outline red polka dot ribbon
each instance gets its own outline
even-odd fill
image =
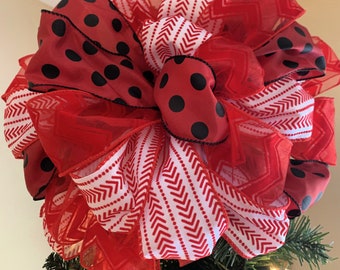
[[[289,217],[293,218],[302,214],[315,203],[319,201],[324,193],[330,179],[330,174],[326,164],[315,160],[313,161],[308,161],[293,159],[290,163],[290,167],[287,174],[287,179],[285,187],[285,191],[287,195],[291,198],[292,202],[287,210],[287,213]]]
[[[177,56],[173,58],[169,58],[159,75],[155,85],[154,94],[155,100],[160,110],[163,117],[163,121],[170,133],[180,138],[195,141],[216,143],[226,139],[227,131],[227,120],[225,111],[223,106],[218,100],[213,93],[215,86],[215,78],[212,70],[206,63],[201,60],[190,57],[181,56]]]
[[[307,29],[299,24],[295,22],[287,28],[279,33],[276,37],[270,40],[267,44],[256,50],[256,54],[258,59],[265,70],[265,74],[264,78],[265,82],[270,82],[274,81],[278,78],[282,77],[282,73],[287,74],[291,74],[292,77],[297,80],[303,80],[323,76],[326,65],[325,58],[322,53],[321,48],[315,45]],[[265,68],[268,67],[272,67],[273,65],[277,68]]]
[[[45,232],[51,246],[67,260],[79,255],[82,265],[88,269],[148,270],[157,268],[159,259],[195,260],[210,255],[218,239],[223,236],[242,257],[249,258],[273,251],[283,245],[289,225],[289,219],[305,211],[321,197],[329,180],[327,164],[335,164],[334,129],[334,106],[331,98],[314,97],[340,83],[340,63],[330,48],[320,39],[311,37],[306,28],[294,22],[304,11],[295,1],[285,0],[218,1],[210,0],[185,1],[163,0],[157,10],[145,0],[75,1],[61,0],[53,11],[43,11],[38,35],[39,49],[35,54],[19,61],[22,68],[2,98],[6,101],[5,118],[5,137],[15,157],[24,159],[25,177],[28,190],[35,199],[46,198],[42,210]]]

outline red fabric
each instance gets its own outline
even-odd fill
[[[326,91],[331,89],[336,86],[339,85],[340,81],[339,71],[340,69],[340,63],[337,57],[331,48],[322,40],[318,37],[313,37],[314,42],[323,52],[327,66],[326,64],[325,76],[307,80],[303,83],[305,88],[311,95],[316,96]]]
[[[195,260],[210,255],[217,240],[224,232],[223,237],[230,239],[230,244],[243,256],[247,258],[253,257],[264,252],[270,252],[283,244],[285,234],[289,224],[285,214],[288,200],[281,196],[276,199],[273,206],[256,201],[245,194],[232,184],[232,176],[214,173],[203,161],[196,144],[177,139],[168,135],[161,125],[157,124],[146,128],[132,136],[123,144],[110,154],[97,166],[90,165],[72,174],[73,179],[84,195],[89,206],[103,227],[110,232],[131,232],[136,225],[140,227],[142,248],[145,258],[160,259],[158,258]],[[240,223],[246,231],[242,237],[235,238],[235,234],[240,234]],[[223,167],[232,170],[230,166]]]
[[[267,84],[276,80],[289,73],[291,77],[297,80],[304,80],[312,78],[324,76],[326,67],[326,60],[321,49],[315,44],[306,28],[295,22],[279,33],[267,43],[255,51],[257,58],[265,70],[265,74],[264,79]],[[276,68],[270,68],[274,66]]]
[[[33,55],[28,55],[24,57],[23,57],[20,59],[19,60],[20,69],[16,76],[14,78],[4,94],[2,95],[2,99],[6,101],[10,96],[12,94],[19,90],[23,89],[23,88],[27,87],[27,81],[24,75],[28,65]]]
[[[58,91],[45,94],[29,101],[27,105],[27,110],[31,113],[31,117],[36,129],[39,133],[39,139],[52,160],[59,170],[59,174],[64,174],[91,162],[120,144],[124,139],[142,128],[155,122],[159,121],[159,115],[157,111],[150,109],[136,109],[111,102],[107,100],[95,97],[85,92],[77,91]],[[43,117],[44,121],[40,121]]]
[[[124,234],[117,234],[109,233],[102,228],[91,211],[79,190],[71,180],[70,178],[60,179],[55,178],[47,188],[45,203],[42,209],[42,214],[44,218],[45,229],[51,245],[63,258],[67,260],[79,256],[81,264],[87,269],[108,270],[112,269],[135,270],[149,270],[151,269],[160,270],[155,261],[142,259],[139,252],[139,246],[136,232],[128,235]],[[66,191],[60,193],[60,187]]]
[[[212,34],[217,34],[223,31],[228,33],[235,41],[246,44],[254,49],[263,44],[275,34],[289,25],[304,13],[303,9],[296,1],[284,0],[267,0],[261,1],[255,0],[247,1],[247,3],[236,1],[214,1],[204,0],[202,5],[192,8],[194,2],[177,3],[177,1],[160,1],[168,5],[160,3],[160,14],[155,13],[146,1],[131,0],[127,1],[121,0],[111,0],[118,6],[123,7],[121,10],[138,35],[142,27],[140,22],[149,19],[153,20],[158,15],[157,20],[161,17],[169,17],[175,14],[179,15],[191,20],[198,26],[209,30]]]
[[[199,59],[179,56],[168,60],[164,66],[156,81],[154,92],[155,100],[161,112],[165,126],[176,137],[187,140],[208,143],[215,143],[220,142],[226,139],[228,127],[226,114],[223,106],[214,95],[215,87],[215,77],[212,70],[206,63]],[[183,119],[179,124],[178,118]]]
[[[5,125],[6,140],[16,157],[31,156],[25,172],[29,190],[33,195],[48,183],[42,215],[49,244],[66,259],[80,255],[82,264],[90,269],[157,269],[159,259],[195,260],[210,255],[219,237],[224,237],[241,256],[248,258],[273,251],[283,245],[289,226],[287,211],[293,209],[293,199],[302,207],[304,194],[324,190],[326,182],[292,192],[293,175],[303,175],[289,161],[291,157],[335,163],[333,109],[330,99],[314,99],[315,95],[339,84],[340,64],[331,49],[321,41],[311,37],[304,27],[294,22],[304,11],[296,2],[287,0],[218,1],[206,0],[185,2],[172,0],[163,0],[157,11],[145,1],[80,1],[61,1],[52,12],[43,11],[38,35],[39,49],[32,58],[28,57],[22,64],[23,68],[3,97],[6,102]],[[45,153],[56,169],[56,174],[37,172]],[[320,166],[321,172],[304,173],[308,178],[323,177],[328,179],[326,166]]]
[[[301,213],[305,213],[313,204],[318,202],[321,198],[324,193],[327,186],[330,180],[330,174],[326,164],[321,162],[315,161],[291,160],[287,176],[285,187],[285,191],[287,195],[291,198],[291,203],[287,211],[288,216],[291,218],[301,215]]]
[[[23,158],[23,151],[37,140],[37,135],[29,116],[26,106],[27,101],[32,98],[39,95],[39,93],[30,92],[27,88],[27,80],[24,75],[28,64],[32,56],[29,55],[20,59],[19,63],[21,67],[19,71],[9,86],[6,92],[2,95],[2,99],[7,103],[4,112],[4,133],[6,141],[15,158]]]
[[[213,90],[215,95],[220,98],[227,99],[237,99],[257,93],[264,89],[264,83],[263,79],[264,73],[263,68],[258,61],[252,49],[244,44],[231,40],[228,34],[225,34],[212,37],[198,48],[195,53],[196,56],[203,59],[209,63],[215,73],[216,82]],[[239,88],[241,84],[243,88]]]
[[[315,107],[313,117],[313,132],[311,137],[308,141],[294,143],[292,150],[292,156],[297,159],[304,160],[316,160],[332,165],[336,165],[336,158],[335,135],[334,127],[335,121],[335,112],[334,101],[332,98],[320,97],[315,99]]]
[[[25,149],[23,153],[24,157],[24,170],[26,186],[28,190],[32,197],[36,200],[43,199],[45,195],[45,190],[47,186],[55,175],[56,173],[56,169],[54,165],[44,151],[39,140],[35,141],[35,142]],[[39,164],[39,166],[35,165]]]
[[[287,157],[291,149],[291,142],[276,131],[257,119],[251,117],[229,104],[224,104],[228,118],[229,116],[230,130],[228,140],[221,144],[212,146],[205,146],[205,152],[207,155],[207,160],[213,170],[222,175],[241,190],[247,195],[259,203],[268,206],[277,198],[282,194],[288,163]]]
[[[75,1],[71,3],[61,10],[71,14],[69,18],[57,13],[43,11],[41,18],[41,25],[46,27],[39,27],[38,38],[41,43],[40,48],[32,59],[25,73],[26,77],[30,83],[30,89],[41,92],[62,88],[82,90],[115,102],[141,107],[155,107],[151,83],[142,75],[150,70],[143,61],[143,54],[139,43],[133,37],[133,33],[119,12],[111,9],[107,0],[94,5],[85,1],[84,5],[92,5],[100,16],[100,27],[105,24],[100,31],[90,31],[92,27],[81,28],[84,24],[83,19],[88,13],[86,7],[79,9]],[[122,29],[118,35],[112,26],[106,31],[104,30],[114,17],[122,23]],[[137,71],[135,75],[131,77],[131,70]],[[79,10],[83,10],[84,14],[79,14]]]
[[[231,35],[233,40],[243,43],[254,49],[262,45],[280,31],[288,26],[299,17],[303,15],[304,11],[302,7],[294,0],[266,0],[262,1],[252,0],[245,3],[237,1],[214,1],[211,5],[212,18],[215,19],[219,18],[223,20],[223,25],[222,29]]]

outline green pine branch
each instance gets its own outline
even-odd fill
[[[77,258],[67,261],[63,260],[61,256],[57,253],[53,252],[47,258],[44,265],[43,264],[43,268],[45,268],[48,270],[87,270],[81,266],[79,260],[79,258]]]
[[[319,225],[313,229],[311,226],[310,220],[307,216],[303,216],[291,222],[290,230],[286,238],[286,244],[276,251],[279,255],[280,253],[280,257],[286,261],[291,265],[297,259],[301,266],[304,262],[308,264],[311,270],[316,268],[320,270],[320,266],[325,264],[335,259],[330,257],[328,253],[331,251],[332,247],[330,244],[324,244],[323,242],[324,238],[328,235],[328,232],[322,232],[322,227]]]

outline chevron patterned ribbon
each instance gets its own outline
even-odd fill
[[[273,251],[283,245],[289,225],[289,217],[295,217],[320,199],[329,181],[328,164],[335,164],[334,127],[334,104],[331,98],[314,97],[340,83],[340,63],[330,48],[320,39],[311,37],[308,30],[294,21],[303,13],[302,8],[293,0],[257,0],[245,1],[203,0],[192,1],[162,0],[158,9],[145,0],[61,1],[53,11],[43,11],[38,36],[40,49],[33,55],[20,60],[21,69],[4,95],[5,103],[5,138],[15,158],[24,158],[26,185],[34,199],[46,198],[41,212],[46,236],[51,246],[67,260],[79,255],[82,265],[88,269],[147,270],[158,269],[158,259],[195,260],[210,255],[218,239],[223,236],[242,257],[249,258]],[[306,178],[308,186],[300,184]]]
[[[146,22],[142,30],[142,40],[141,40],[144,50],[145,58],[147,62],[154,70],[159,71],[162,67],[165,61],[170,57],[176,55],[193,55],[197,48],[211,36],[206,30],[196,26],[181,16],[174,16],[163,18],[155,22]]]
[[[30,92],[27,88],[27,81],[24,75],[24,73],[30,60],[31,56],[21,58],[19,62],[22,67],[9,87],[10,91],[7,91],[3,96],[7,103],[4,113],[4,132],[7,143],[13,154],[17,158],[22,158],[22,154],[25,148],[27,147],[37,139],[37,135],[29,116],[26,106],[26,102],[31,98],[40,95],[39,93]]]

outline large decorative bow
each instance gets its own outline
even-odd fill
[[[42,214],[49,243],[66,259],[79,255],[83,265],[90,269],[151,269],[157,259],[195,260],[210,254],[219,237],[225,237],[237,252],[247,258],[275,250],[283,244],[289,224],[286,211],[292,217],[305,210],[320,198],[329,178],[325,164],[335,164],[333,119],[322,115],[334,115],[333,100],[314,96],[338,84],[340,71],[339,62],[326,44],[310,35],[305,28],[293,21],[304,12],[295,1],[253,0],[246,3],[203,0],[189,2],[164,0],[157,11],[145,1],[62,1],[52,11],[43,11],[39,31],[39,51],[21,60],[22,69],[3,97],[7,103],[5,127],[6,138],[15,156],[25,158],[25,172],[28,189],[36,199],[45,198]],[[292,182],[308,175],[321,185],[320,192],[305,198],[306,193],[293,192],[296,188]],[[311,166],[300,160],[314,160],[319,166]]]

